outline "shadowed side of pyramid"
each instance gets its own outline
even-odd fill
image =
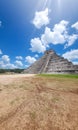
[[[41,73],[78,73],[78,65],[73,65],[71,61],[70,63],[67,59],[65,59],[62,57],[56,54],[56,52],[52,50],[49,50],[45,52],[43,56],[28,68],[25,70],[24,69],[24,73],[36,74]]]

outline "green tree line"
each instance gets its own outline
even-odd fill
[[[0,69],[0,73],[22,73],[24,70],[25,69]]]

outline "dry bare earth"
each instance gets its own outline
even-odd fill
[[[64,78],[53,78],[39,77],[32,75],[25,75],[21,74],[23,75],[0,75],[0,130],[78,130],[78,79]]]

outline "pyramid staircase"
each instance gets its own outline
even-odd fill
[[[56,54],[56,52],[52,50],[47,50],[49,51],[46,51],[42,57],[43,58],[41,58],[33,64],[28,68],[25,70],[24,69],[24,73],[31,73],[32,75],[32,73],[36,74],[41,73],[74,73],[78,74],[78,65],[73,65],[71,61],[70,63],[67,59],[65,59],[62,57]]]

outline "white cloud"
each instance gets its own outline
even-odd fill
[[[33,52],[43,53],[46,49],[45,46],[44,46],[39,38],[35,38],[31,40],[31,46],[30,50]]]
[[[32,52],[34,52],[43,53],[46,49],[46,48],[50,46],[50,44],[51,44],[55,45],[60,44],[64,45],[64,49],[68,47],[73,45],[78,38],[78,34],[74,34],[74,33],[70,35],[69,34],[68,29],[69,25],[68,27],[69,22],[64,20],[61,21],[57,24],[54,25],[53,29],[49,28],[50,27],[45,27],[45,31],[44,32],[41,36],[40,38],[35,38],[31,40],[31,48]]]
[[[50,22],[48,15],[49,15],[49,11],[47,7],[44,11],[40,11],[35,13],[35,16],[32,23],[33,23],[35,27],[39,29],[44,25],[45,25],[49,24],[49,20]]]
[[[42,34],[41,39],[42,43],[46,46],[51,43],[55,45],[58,44],[64,44],[66,41],[67,36],[66,38],[67,34],[67,26],[69,22],[64,20],[63,20],[61,21],[60,22],[60,23],[54,25],[54,27],[52,31],[50,28],[46,27],[45,30],[44,34]]]
[[[23,60],[23,57],[21,56],[16,56],[16,59],[19,60]]]
[[[0,51],[0,55],[2,55],[3,54],[1,48]]]
[[[2,21],[0,21],[0,28],[2,25]]]
[[[36,53],[35,56],[35,58],[38,58],[39,57]]]
[[[10,63],[10,59],[8,55],[3,55],[0,59],[0,68],[7,69],[13,69],[17,67],[15,65]]]
[[[70,35],[69,34],[68,39],[67,41],[69,42],[65,45],[65,49],[66,48],[74,44],[74,42],[78,39],[78,35],[76,34],[72,34],[74,35]]]
[[[67,59],[71,61],[76,60],[78,60],[78,49],[74,49],[74,50],[69,51],[63,54],[62,56]]]
[[[22,67],[23,65],[23,63],[21,61],[17,60],[16,59],[15,63],[17,67],[18,69],[18,67]]]
[[[11,69],[15,69],[17,67],[13,64],[9,63],[5,65],[4,64],[5,68]]]
[[[8,55],[3,55],[1,59],[2,59],[3,62],[9,63],[10,61],[10,59]]]
[[[0,61],[0,67],[5,63],[2,61]]]
[[[31,64],[35,62],[37,60],[33,57],[29,56],[26,57],[26,62],[29,64]]]
[[[41,38],[35,38],[31,40],[31,48],[32,52],[44,53],[43,52],[47,49],[45,48],[49,47],[49,44],[54,44],[55,45],[60,44],[64,44],[65,43],[67,39],[66,40],[67,36],[66,38],[67,32],[67,26],[69,22],[67,21],[62,20],[60,23],[56,24],[55,25],[52,31],[50,28],[46,27],[45,30],[44,34],[41,35]]]
[[[45,46],[51,43],[55,45],[58,44],[64,44],[65,43],[65,39],[64,34],[63,36],[60,32],[56,31],[53,31],[55,32],[51,31],[51,29],[47,27],[46,26],[44,34],[41,36],[41,40],[42,42]]]
[[[7,69],[13,69],[17,67],[15,65],[10,63],[10,59],[8,55],[3,55],[0,59],[0,68]]]
[[[5,63],[2,61],[0,61],[0,68],[7,69],[13,69],[17,67],[13,64],[9,63]]]
[[[19,68],[23,66],[23,63],[21,61],[17,60],[16,60],[14,64],[12,63],[10,63],[10,59],[8,55],[3,55],[0,59],[0,68],[7,69],[11,69],[18,68],[19,66]]]
[[[56,23],[53,29],[54,32],[59,32],[61,34],[66,32],[67,30],[67,26],[69,22],[64,20],[61,20],[63,21],[59,21],[61,22],[57,24]]]
[[[77,22],[70,27],[74,28],[78,30],[78,22]]]

